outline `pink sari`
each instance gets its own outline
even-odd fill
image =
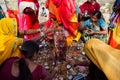
[[[37,20],[33,20],[37,18],[35,17],[37,15],[27,15],[23,14],[23,20],[21,21],[24,21],[24,25],[23,30],[37,29],[39,28],[39,23],[38,18]],[[25,39],[30,39],[34,37],[39,35],[39,33],[34,33],[36,34],[30,34],[25,36]]]
[[[25,30],[23,29],[24,23],[23,25],[24,21],[23,18],[24,18],[20,10],[20,2],[24,2],[22,1],[27,2],[31,2],[36,6],[34,8],[36,12],[36,15],[38,15],[40,5],[39,7],[39,3],[38,0],[18,0],[18,4],[19,14],[19,29],[21,30]],[[32,6],[28,5],[28,6],[27,5],[26,3],[26,7],[31,7],[32,8],[33,8],[33,4]],[[22,20],[23,20],[23,21],[22,22]]]

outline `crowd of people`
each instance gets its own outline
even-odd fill
[[[120,55],[119,53],[120,51],[120,40],[119,31],[120,31],[119,27],[120,17],[119,19],[120,7],[120,0],[116,0],[113,6],[113,11],[109,19],[110,23],[108,27],[106,26],[108,25],[105,20],[103,16],[103,14],[100,10],[100,6],[102,6],[95,0],[88,0],[82,4],[80,5],[77,4],[76,0],[46,0],[46,2],[45,7],[42,8],[43,12],[41,13],[44,17],[49,16],[49,18],[46,22],[42,27],[40,26],[39,15],[39,10],[40,6],[38,0],[18,0],[18,12],[9,9],[8,12],[9,17],[5,16],[5,15],[4,11],[0,5],[0,79],[3,80],[53,80],[53,79],[60,67],[60,66],[56,65],[53,71],[50,73],[41,65],[34,62],[40,56],[38,56],[40,40],[44,37],[46,37],[50,40],[54,40],[55,50],[58,56],[58,58],[63,59],[61,56],[64,57],[64,60],[58,60],[61,61],[65,61],[67,60],[67,62],[74,66],[77,65],[89,66],[89,73],[84,78],[76,77],[72,78],[72,80],[118,80],[120,79],[119,75],[120,71],[119,67],[120,67],[119,59]],[[71,60],[70,60],[65,59],[65,50],[71,45],[73,41],[78,41],[81,40],[84,44],[84,51],[86,56],[88,57],[89,61],[75,62],[77,61]],[[59,38],[60,41],[64,41],[62,47],[65,49],[61,52],[59,52],[61,47],[60,43],[57,38]],[[49,15],[46,14],[45,9],[48,9],[49,13]],[[65,37],[66,38],[61,38],[61,37]]]

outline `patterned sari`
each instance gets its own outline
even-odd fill
[[[86,26],[90,29],[88,30],[86,30],[82,31],[82,38],[84,42],[86,42],[90,39],[93,38],[97,38],[101,40],[102,40],[107,43],[107,34],[90,34],[90,30],[95,31],[93,32],[98,32],[102,30],[102,28],[100,24],[103,24],[106,22],[104,20],[104,23],[101,23],[100,20],[99,20],[97,24],[93,24],[90,20],[87,20],[87,22],[90,21],[90,25]],[[106,27],[105,25],[104,29]],[[103,21],[102,18],[101,20]],[[84,27],[85,27],[85,26],[84,25]]]
[[[0,20],[0,64],[5,60],[10,57],[15,56],[19,56],[20,54],[19,49],[19,45],[21,45],[23,41],[23,39],[22,38],[18,38],[17,35],[18,32],[16,19],[14,18],[4,18]]]

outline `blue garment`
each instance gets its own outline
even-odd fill
[[[1,20],[4,16],[3,17],[2,12],[0,12],[0,18]],[[0,5],[0,10],[2,10],[2,7]]]
[[[97,25],[99,27],[103,29],[104,28],[106,28],[106,23],[102,18],[98,20]],[[85,22],[83,22],[82,26],[85,27],[89,27],[87,28],[91,29],[92,24],[90,19],[86,20]]]
[[[71,80],[85,80],[85,77],[87,77],[82,74],[76,74],[76,76],[75,74]]]
[[[89,19],[84,22],[83,22],[82,26],[84,27],[88,27],[90,30],[83,30],[82,33],[82,39],[85,43],[86,42],[90,39],[93,38],[97,38],[102,40],[107,43],[107,35],[105,34],[92,34],[88,33],[92,30],[92,31],[97,32],[101,31],[102,29],[106,28],[106,23],[102,18],[98,20],[97,24],[94,25],[91,21],[90,19]]]
[[[120,1],[120,0],[116,0],[114,3],[113,7],[116,7]]]
[[[80,10],[77,3],[76,6],[76,12],[77,14],[80,13]]]

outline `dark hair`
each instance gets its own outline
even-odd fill
[[[32,23],[33,26],[38,20],[36,13],[31,7],[27,7],[23,10],[23,14],[27,15],[27,17],[28,15]]]
[[[23,11],[24,14],[28,15],[35,14],[34,10],[30,7],[26,7]]]
[[[43,6],[42,9],[45,9]]]
[[[32,59],[33,55],[34,57],[35,52],[38,52],[39,48],[39,47],[34,41],[28,40],[29,41],[25,41],[22,45],[20,49],[21,53],[25,56],[25,58]],[[24,58],[22,58],[19,60],[19,72],[20,70],[18,80],[32,80],[32,75],[28,67],[28,66],[25,61]]]
[[[94,11],[92,15],[92,16],[96,16],[98,20],[99,19],[102,18],[102,13],[99,11]]]

